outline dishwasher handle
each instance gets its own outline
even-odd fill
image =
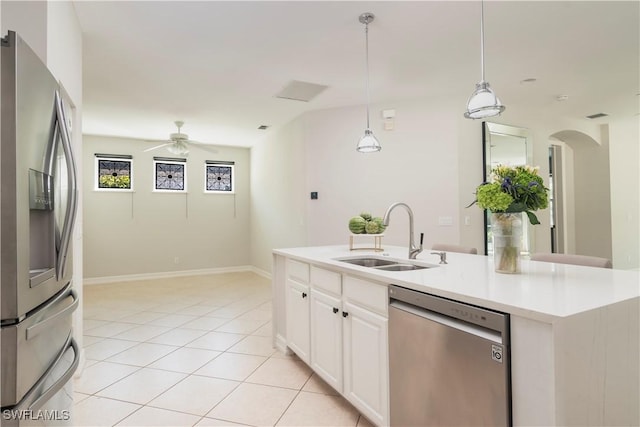
[[[450,317],[434,312],[400,301],[391,301],[389,308],[390,310],[394,309],[401,310],[406,312],[437,323],[484,339],[498,344],[505,345],[506,341],[501,333],[496,331]]]
[[[496,311],[421,292],[395,285],[389,285],[389,297],[390,303],[397,301],[422,309],[486,329],[498,332],[502,337],[506,345],[509,339],[510,331],[510,318],[509,314]]]

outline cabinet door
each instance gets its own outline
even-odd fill
[[[352,404],[377,425],[388,425],[388,342],[387,319],[370,311],[348,302],[343,302],[343,309],[346,316],[343,321],[344,327],[344,395]]]
[[[342,344],[342,330],[343,324],[342,319],[341,300],[312,288],[311,293],[311,366],[315,372],[337,391],[342,392],[342,367],[343,363]]]
[[[309,286],[287,278],[287,343],[288,347],[296,353],[300,359],[309,364],[310,337],[309,320]]]

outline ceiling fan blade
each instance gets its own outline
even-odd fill
[[[148,152],[157,149],[173,144],[173,142],[169,142],[159,145],[143,150],[143,152]]]

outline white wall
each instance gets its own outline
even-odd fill
[[[305,208],[306,178],[306,169],[304,135],[303,131],[304,117],[300,117],[254,146],[251,151],[251,265],[267,272],[271,271],[272,257],[271,252],[273,248],[307,246],[307,220]]]
[[[153,156],[172,157],[165,149],[142,152],[158,143],[135,140],[84,135],[84,201],[84,278],[94,278],[247,266],[250,261],[249,150],[245,148],[217,147],[218,153],[213,154],[192,146],[187,162],[187,194],[177,194],[153,192]],[[129,154],[133,156],[134,192],[94,191],[95,153],[112,154]],[[236,194],[204,194],[204,160],[235,161]]]
[[[436,242],[456,243],[483,249],[483,212],[477,207],[466,208],[474,199],[475,188],[482,182],[482,154],[481,123],[462,118],[464,100],[421,99],[372,106],[372,127],[383,147],[380,153],[360,154],[354,150],[364,128],[365,110],[362,106],[309,112],[282,129],[275,129],[268,139],[252,149],[252,264],[269,272],[271,267],[271,249],[279,247],[348,243],[347,219],[365,210],[381,217],[392,202],[401,201],[408,203],[414,211],[416,233],[425,232],[425,248]],[[551,110],[544,114],[514,104],[501,116],[490,121],[529,129],[533,140],[533,165],[540,166],[540,175],[548,184],[548,150],[551,135],[564,130],[581,132],[599,142],[603,141],[622,153],[626,144],[637,144],[637,137],[624,137],[621,145],[619,133],[628,133],[624,128],[608,137],[598,124],[584,120],[569,120],[559,117]],[[407,214],[398,210],[392,214],[390,227],[385,233],[383,244],[406,246],[408,242]],[[549,210],[537,212],[541,225],[532,227],[533,252],[550,252],[550,225]],[[380,110],[396,108],[395,131],[383,131]],[[599,211],[587,209],[579,213],[598,223]],[[627,245],[638,246],[638,233],[626,235]],[[629,167],[639,168],[636,155],[625,158]],[[439,226],[439,217],[452,217],[452,226]],[[638,193],[638,179],[626,183],[629,190]],[[319,200],[310,200],[310,191],[319,192]],[[611,170],[616,169],[617,156],[611,158]],[[430,255],[425,251],[418,258],[429,259]],[[614,253],[614,265],[622,267]],[[470,225],[464,225],[468,215]]]
[[[640,135],[640,117],[636,116],[613,121],[609,126],[611,145],[610,156],[611,166],[611,200],[612,238],[614,266],[618,268],[640,268],[640,245],[639,241],[640,231],[640,192],[638,188],[640,181],[640,151],[639,147]]]

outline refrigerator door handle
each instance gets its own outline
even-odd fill
[[[50,327],[51,323],[63,318],[74,311],[79,304],[79,300],[76,291],[70,288],[68,292],[64,292],[47,304],[42,310],[46,310],[53,306],[66,297],[70,296],[74,299],[73,303],[55,314],[31,326],[26,329],[26,341],[34,337]]]
[[[57,260],[56,271],[59,279],[65,275],[66,263],[71,236],[75,220],[77,205],[77,189],[76,166],[72,150],[69,133],[67,127],[60,92],[56,91],[55,96],[56,118],[57,125],[62,142],[62,146],[67,163],[68,187],[68,200],[63,227],[61,235],[60,248]]]
[[[41,378],[37,382],[32,388],[30,392],[12,409],[17,411],[24,410],[36,411],[60,390],[64,387],[66,383],[70,380],[79,365],[80,355],[78,345],[70,334],[67,341],[63,347],[63,349]],[[57,380],[43,393],[31,402],[32,398],[31,394],[39,390],[58,364],[69,347],[72,347],[74,352],[74,360],[70,366],[61,377]]]

